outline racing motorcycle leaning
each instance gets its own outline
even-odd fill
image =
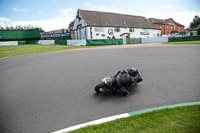
[[[95,88],[95,90],[97,93],[106,92],[120,92],[125,96],[126,96],[130,93],[125,88],[133,85],[137,85],[137,83],[141,82],[143,79],[140,72],[135,68],[131,68],[129,69],[121,71],[123,72],[119,71],[115,76],[107,76],[102,79],[101,78],[101,83],[97,84]]]

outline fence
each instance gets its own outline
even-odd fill
[[[126,44],[141,44],[142,43],[142,39],[140,38],[133,38],[135,39],[131,38],[126,38]]]
[[[88,46],[103,45],[123,45],[123,39],[92,39],[90,40],[86,40],[86,45]]]
[[[20,40],[35,39],[39,39],[40,37],[40,35],[39,28],[34,28],[36,29],[24,30],[0,30],[0,40]]]
[[[168,42],[168,37],[157,37],[153,38],[142,38],[142,43],[157,43]]]
[[[34,44],[55,44],[64,45],[81,46],[86,46],[109,45],[123,45],[123,39],[103,39],[85,40],[75,40],[57,39],[55,40],[30,40],[18,41],[2,42],[1,41],[0,46],[11,45],[17,45]],[[132,39],[128,38],[126,40],[126,44],[133,44],[150,43],[158,43],[167,42],[184,41],[191,41],[200,40],[200,36],[188,36],[184,37],[169,37],[171,38],[166,37],[148,38],[143,38],[135,39],[137,38]],[[18,44],[15,43],[17,42]]]

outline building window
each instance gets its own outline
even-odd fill
[[[180,26],[179,29],[180,31]]]
[[[116,27],[115,30],[115,32],[120,32],[120,28],[118,27]]]
[[[175,25],[174,27],[174,31],[176,29]]]
[[[172,30],[172,25],[171,28]]]
[[[104,32],[104,28],[102,27],[94,27],[94,31],[97,32]]]
[[[82,24],[78,24],[80,25],[77,25],[77,29],[80,29],[82,26]]]
[[[169,29],[169,26],[167,26],[167,29]]]
[[[130,32],[134,32],[134,28],[130,28],[129,30]]]
[[[162,29],[162,26],[160,26],[160,29]]]

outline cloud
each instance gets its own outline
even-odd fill
[[[101,5],[97,8],[99,8],[99,10],[104,11],[108,11],[108,9],[105,5]]]
[[[105,5],[94,5],[90,4],[87,8],[89,10],[101,11],[106,12],[110,12],[124,14],[131,14],[129,13],[131,12],[126,9],[122,9],[118,8],[108,7]]]
[[[169,9],[173,8],[172,7],[172,6],[168,4],[169,5],[165,5],[164,8]]]
[[[17,12],[21,11],[20,10],[14,7],[13,10]]]
[[[20,9],[13,7],[13,10],[16,12],[25,12],[27,10],[25,9]]]
[[[25,12],[27,10],[25,9],[21,9],[22,12]]]
[[[38,10],[38,13],[41,14],[42,12],[42,10]]]
[[[74,17],[74,16],[76,12],[77,11],[71,8],[67,8],[65,9],[61,9],[57,11],[63,14],[63,15],[68,16]]]
[[[3,23],[3,27],[6,27],[7,25],[10,26],[23,25],[21,26],[27,25],[31,25],[35,27],[40,26],[38,27],[42,27],[45,31],[58,30],[56,29],[68,28],[69,21],[70,22],[74,20],[70,18],[55,17],[57,18],[44,20],[32,21],[13,21],[9,23]]]
[[[88,7],[92,5],[89,3],[85,3],[85,7],[86,5]]]
[[[92,10],[97,9],[99,7],[95,6],[92,6]]]
[[[3,17],[0,17],[0,22],[7,22],[11,21],[11,19]]]
[[[59,9],[61,10],[57,11],[61,13],[60,16],[50,19],[45,19],[34,21],[12,21],[11,19],[3,17],[0,17],[0,23],[2,27],[11,26],[22,25],[22,26],[27,25],[32,25],[34,27],[38,27],[36,26],[42,27],[45,31],[49,31],[53,30],[62,29],[64,28],[67,29],[70,22],[72,22],[74,20],[76,11],[70,8],[71,9]],[[42,10],[38,10],[38,12],[42,12]]]

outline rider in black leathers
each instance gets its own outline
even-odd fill
[[[119,71],[118,72],[114,77],[114,83],[116,87],[116,89],[120,90],[123,94],[124,95],[126,96],[129,95],[129,91],[123,86],[129,86],[133,84],[134,82],[134,77],[138,75],[138,73],[141,78],[136,82],[141,82],[143,80],[138,70],[139,69],[133,68],[131,68],[129,69],[121,71],[123,72]]]

